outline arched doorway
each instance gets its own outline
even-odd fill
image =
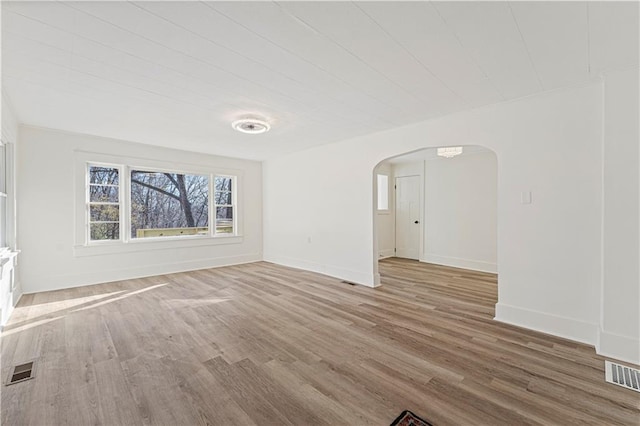
[[[497,157],[493,151],[482,146],[469,145],[459,147],[459,153],[451,149],[438,153],[438,148],[427,148],[391,157],[378,163],[373,171],[374,185],[373,234],[374,250],[374,276],[379,279],[378,260],[392,257],[411,259],[421,262],[491,273],[498,273],[497,226]]]

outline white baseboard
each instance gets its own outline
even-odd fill
[[[80,274],[58,275],[35,275],[27,277],[23,277],[28,285],[24,290],[25,294],[91,285],[123,280],[140,278],[188,271],[256,262],[263,260],[260,253],[244,255],[193,260],[167,264],[155,264],[125,269],[105,270]]]
[[[383,250],[380,250],[378,254],[378,258],[379,260],[395,256],[395,252],[394,249],[387,249]]]
[[[380,278],[371,273],[364,273],[357,271],[317,263],[304,260],[291,258],[280,256],[275,256],[265,255],[264,260],[270,262],[284,266],[310,271],[326,275],[350,282],[373,288],[380,285]]]
[[[426,253],[419,260],[423,262],[441,265],[484,272],[497,273],[497,264],[488,262],[452,257],[438,255]]]
[[[631,337],[623,336],[599,330],[598,343],[596,348],[599,355],[638,365],[640,365],[640,339]]]
[[[595,346],[597,338],[598,325],[564,317],[550,314],[498,303],[496,306],[496,314],[494,319],[501,322],[537,331],[579,342]]]

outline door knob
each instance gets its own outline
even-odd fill
[[[417,220],[413,222],[416,224],[417,224],[420,222]]]

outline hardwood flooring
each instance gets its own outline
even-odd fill
[[[383,286],[375,289],[349,285],[332,278],[263,262],[132,280],[24,296],[2,334],[2,377],[5,382],[12,365],[36,359],[35,379],[1,388],[2,425],[117,425],[121,424],[202,425],[388,425],[405,408],[437,425],[640,424],[640,394],[604,383],[603,360],[592,347],[492,321],[497,295],[495,275],[395,259],[379,262]]]

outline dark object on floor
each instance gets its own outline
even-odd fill
[[[432,424],[422,419],[412,412],[408,410],[405,410],[396,418],[390,426],[433,426]]]

